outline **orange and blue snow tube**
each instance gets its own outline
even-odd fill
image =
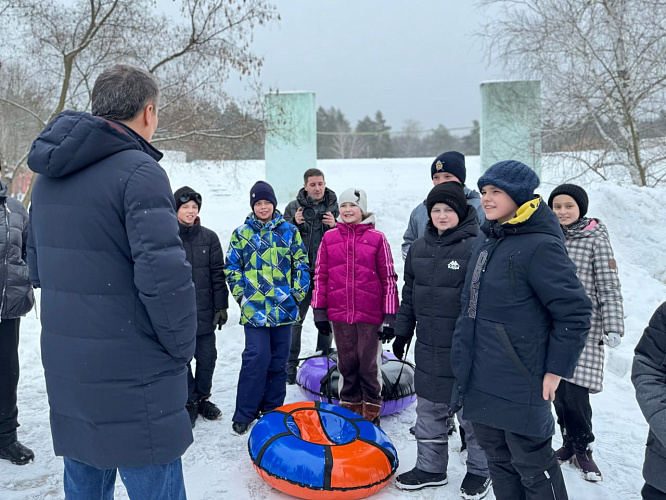
[[[268,483],[280,491],[299,498],[323,500],[364,498],[377,492],[385,486],[398,467],[397,452],[386,434],[378,427],[352,411],[332,404],[316,402],[299,402],[282,406],[262,417],[253,428],[248,443],[250,456],[259,475]]]

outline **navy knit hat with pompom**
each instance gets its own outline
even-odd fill
[[[535,172],[529,167],[521,162],[514,160],[506,160],[494,164],[480,177],[477,184],[480,190],[488,185],[492,185],[505,191],[519,207],[530,200],[534,198],[534,190],[539,186],[540,182],[539,178]]]

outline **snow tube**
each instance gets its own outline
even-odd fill
[[[416,396],[414,386],[414,368],[412,364],[398,359],[390,352],[384,351],[382,355],[382,401],[381,416],[389,415],[400,411],[406,408],[416,401]],[[339,375],[337,368],[337,353],[333,352],[327,356],[315,356],[305,359],[299,368],[297,374],[297,382],[305,399],[326,402],[338,405],[339,401],[338,383]]]
[[[397,452],[386,434],[378,427],[352,411],[331,404],[307,401],[284,405],[264,415],[252,429],[248,442],[249,454],[260,477],[274,488],[298,498],[323,500],[364,498],[375,493],[387,485],[398,466]]]

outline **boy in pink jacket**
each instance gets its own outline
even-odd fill
[[[330,335],[331,323],[338,352],[338,369],[340,373],[340,405],[351,410],[378,424],[382,400],[380,377],[381,341],[390,341],[394,336],[395,315],[399,305],[396,275],[389,245],[385,235],[374,228],[375,216],[367,212],[367,197],[365,191],[358,189],[348,189],[339,196],[340,215],[336,228],[325,232],[318,254],[314,280],[313,305],[316,326],[321,335]]]

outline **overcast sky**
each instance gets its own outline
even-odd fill
[[[499,71],[485,65],[481,44],[472,34],[479,29],[482,13],[475,8],[471,0],[273,0],[282,19],[267,26],[258,26],[255,30],[254,52],[265,59],[261,80],[266,88],[276,88],[282,91],[315,91],[317,106],[340,108],[353,127],[359,119],[381,110],[393,130],[401,130],[408,119],[417,120],[426,128],[432,128],[441,123],[450,128],[470,126],[473,119],[480,119],[480,105],[479,82],[501,78]]]

